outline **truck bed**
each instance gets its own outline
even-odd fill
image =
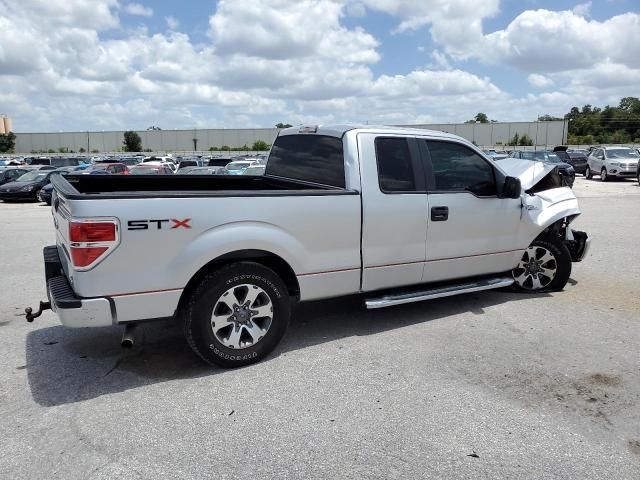
[[[179,198],[205,196],[276,196],[311,195],[315,196],[357,193],[345,189],[272,176],[190,175],[115,175],[111,176],[101,175],[70,175],[64,176],[54,175],[51,180],[57,192],[66,198],[74,200],[91,199],[162,197],[175,197]]]

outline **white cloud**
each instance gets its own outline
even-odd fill
[[[147,7],[141,4],[137,3],[129,3],[125,5],[125,10],[128,14],[138,16],[149,17],[153,17],[153,10],[151,7]]]
[[[494,32],[484,37],[473,55],[485,61],[493,63],[505,63],[530,72],[556,72],[591,67],[597,63],[608,61],[634,66],[640,66],[640,14],[631,13],[615,16],[604,21],[588,20],[570,11],[535,10],[523,12],[510,23],[506,29]]]
[[[169,16],[165,17],[165,20],[169,29],[171,30],[175,30],[179,27],[180,23],[178,19],[172,16]]]
[[[238,2],[231,0],[220,0],[215,13],[210,19],[210,34],[214,41],[218,53],[223,55],[238,54],[273,59],[288,59],[310,57],[326,57],[339,61],[358,63],[375,63],[380,59],[376,50],[378,43],[373,37],[360,28],[348,29],[341,25],[340,18],[343,13],[343,6],[332,0],[265,0],[261,2]]]
[[[13,116],[18,130],[101,129],[143,128],[151,124],[167,127],[266,126],[282,121],[401,123],[461,121],[483,111],[500,120],[528,120],[541,113],[564,114],[571,105],[614,103],[623,95],[640,95],[640,66],[638,14],[623,15],[600,22],[587,20],[571,12],[532,11],[521,14],[503,30],[483,36],[481,20],[497,12],[498,0],[481,0],[470,10],[466,1],[423,0],[264,0],[260,2],[220,1],[209,19],[210,39],[198,44],[168,16],[166,32],[151,34],[143,26],[133,30],[122,26],[117,15],[126,11],[114,0],[22,0],[18,2],[0,0],[0,84],[0,105]],[[378,38],[346,20],[361,10],[387,13],[397,18],[397,33],[425,26],[440,45],[431,52],[428,65],[385,74],[374,73],[382,51]],[[466,71],[458,60],[469,57],[489,63],[502,61],[527,73],[531,86],[553,90],[538,94],[510,95],[497,86],[499,81]]]
[[[530,74],[528,77],[528,83],[534,87],[539,88],[545,88],[554,85],[554,81],[550,78],[543,75],[537,74]]]
[[[590,17],[591,13],[592,3],[592,1],[587,1],[589,2],[582,3],[575,6],[572,10],[574,14],[579,16],[586,17]]]

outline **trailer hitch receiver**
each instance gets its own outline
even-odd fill
[[[25,308],[25,314],[27,322],[31,323],[34,319],[38,317],[46,310],[51,310],[51,302],[45,302],[39,301],[39,307],[38,311],[34,314],[31,307]]]

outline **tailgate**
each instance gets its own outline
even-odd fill
[[[73,287],[75,278],[79,272],[85,272],[92,269],[105,259],[119,244],[120,237],[119,220],[113,217],[97,216],[87,216],[93,209],[88,200],[71,200],[67,198],[67,194],[80,195],[63,177],[56,175],[52,177],[53,190],[52,195],[52,211],[53,221],[56,232],[56,245],[64,273]]]

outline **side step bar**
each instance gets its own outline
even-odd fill
[[[428,300],[456,295],[506,287],[512,285],[514,282],[513,278],[505,277],[496,277],[458,284],[443,286],[412,292],[386,295],[378,298],[374,298],[365,300],[366,309],[374,309]]]

